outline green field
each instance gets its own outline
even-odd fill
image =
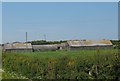
[[[78,57],[83,58],[89,57],[93,57],[93,58],[97,55],[105,56],[108,55],[110,56],[115,54],[118,53],[118,50],[82,50],[80,51],[55,51],[41,52],[27,52],[17,53],[13,53],[11,54],[16,54],[31,57],[29,58],[33,58],[48,59],[57,59],[61,57],[66,56],[70,58],[74,58]]]
[[[40,52],[34,52],[16,53],[7,53],[3,54],[3,67],[6,72],[6,73],[3,74],[3,78],[5,79],[9,79],[14,77],[7,76],[9,77],[5,76],[8,75],[7,72],[12,73],[18,75],[16,76],[23,76],[30,79],[113,79],[120,78],[119,76],[120,74],[120,63],[118,50],[112,49],[114,50],[91,50],[73,51],[58,51]],[[22,77],[20,78],[23,79]],[[15,76],[14,78],[16,78]],[[19,78],[21,77],[17,77]]]
[[[1,73],[2,69],[2,50],[0,48],[0,81],[2,78],[2,71]]]

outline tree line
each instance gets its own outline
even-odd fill
[[[111,41],[114,46],[114,48],[120,49],[120,40],[111,40]]]
[[[36,40],[29,42],[33,45],[39,45],[52,44],[59,44],[67,42],[68,41],[61,41],[63,40],[57,41],[52,41],[40,40]]]

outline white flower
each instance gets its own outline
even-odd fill
[[[90,70],[89,73],[90,77],[92,75]]]

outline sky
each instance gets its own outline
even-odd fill
[[[23,42],[25,41],[25,33],[28,32],[28,41],[35,40],[44,40],[44,35],[46,35],[46,39],[49,40],[65,40],[84,39],[90,39],[94,40],[105,39],[118,39],[118,3],[116,2],[91,2],[70,2],[62,2],[64,3],[50,2],[46,3],[42,2],[18,2],[20,3],[14,2],[8,3],[6,2],[2,3],[2,41],[3,43],[10,42],[18,41]]]
[[[0,0],[3,2],[118,2],[120,0]]]
[[[0,1],[0,43],[2,43],[2,3]]]

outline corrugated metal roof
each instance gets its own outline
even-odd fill
[[[42,51],[51,50],[57,50],[57,46],[55,45],[33,45],[33,49],[36,50]]]
[[[77,47],[82,46],[98,46],[109,45],[113,45],[110,40],[71,40],[66,42],[70,45],[69,46]]]
[[[33,49],[48,49],[57,48],[58,45],[32,45],[33,47]]]
[[[6,44],[4,45],[4,49],[32,49],[32,47],[31,43],[14,43],[12,44]]]

